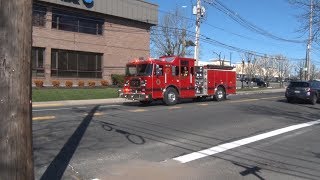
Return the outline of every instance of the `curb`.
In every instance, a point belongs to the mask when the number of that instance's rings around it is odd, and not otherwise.
[[[241,91],[236,93],[236,95],[245,95],[254,94],[258,94],[273,93],[277,93],[281,92],[285,93],[285,89],[269,89],[265,90],[262,90],[258,91],[260,90],[254,91]]]
[[[119,104],[119,105],[126,102],[136,102],[134,101],[128,100],[121,98],[112,98],[108,99],[100,99],[80,100],[76,100],[58,101],[38,102],[33,103],[32,106],[34,108],[55,107],[71,106],[88,105],[115,105]],[[257,94],[270,93],[285,92],[285,89],[267,89],[269,90],[253,91],[241,91],[231,96],[242,95]]]

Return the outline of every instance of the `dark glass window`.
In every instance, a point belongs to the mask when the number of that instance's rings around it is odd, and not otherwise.
[[[42,6],[33,4],[33,15],[32,13],[33,17],[32,20],[33,26],[44,27],[46,22],[46,16],[47,10],[45,6]]]
[[[43,77],[44,75],[44,53],[45,49],[44,48],[40,48],[34,47],[32,49],[32,76],[36,77],[37,76]]]
[[[57,9],[53,9],[52,12],[53,16],[52,23],[52,28],[58,29],[61,30],[91,34],[98,35],[102,35],[103,30],[102,29],[104,22],[103,18],[89,17],[82,14],[69,12],[62,11]]]
[[[172,76],[178,76],[179,74],[179,66],[172,66]]]
[[[102,66],[101,68],[102,61],[102,54],[93,53],[87,52],[72,51],[64,50],[52,49],[51,56],[52,57],[51,62],[51,76],[60,77],[72,77],[95,78],[102,78]]]
[[[289,87],[309,87],[309,83],[307,82],[291,82],[289,85]]]

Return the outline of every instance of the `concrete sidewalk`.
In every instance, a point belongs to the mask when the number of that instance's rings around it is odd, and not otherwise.
[[[33,108],[42,107],[55,107],[68,106],[87,105],[107,104],[121,104],[125,102],[134,102],[130,100],[126,100],[122,98],[111,98],[109,99],[100,99],[80,100],[76,100],[58,101],[38,102],[34,102],[32,106]],[[252,91],[238,91],[236,95],[244,95],[253,94],[270,93],[285,92],[285,89],[268,89],[258,90],[259,89]]]

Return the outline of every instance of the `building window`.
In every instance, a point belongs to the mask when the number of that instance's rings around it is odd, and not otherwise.
[[[44,77],[44,53],[45,49],[43,48],[33,47],[32,50],[32,76],[37,77]]]
[[[51,55],[51,76],[58,77],[69,77],[92,78],[102,78],[102,67],[101,69],[102,63],[101,65],[102,59],[102,54],[92,53],[88,52],[72,51],[53,49],[52,48]]]
[[[88,34],[101,35],[102,35],[103,31],[102,27],[103,29],[104,20],[100,18],[90,17],[85,16],[81,14],[62,11],[57,9],[53,9],[52,12],[53,16],[52,23],[52,28],[68,31],[84,33]]]
[[[47,10],[45,6],[42,6],[33,4],[33,19],[32,17],[33,26],[44,27],[46,22],[46,16]]]

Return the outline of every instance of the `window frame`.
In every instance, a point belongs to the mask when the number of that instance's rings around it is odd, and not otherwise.
[[[45,76],[44,72],[45,60],[45,48],[37,47],[32,47],[32,54],[31,65],[32,77],[43,77]],[[41,55],[42,57],[42,66],[39,65],[40,57]],[[35,53],[35,58],[33,55],[34,51]],[[42,55],[38,54],[40,53],[41,50]],[[34,64],[35,62],[35,66]]]
[[[102,77],[102,68],[103,54],[99,53],[86,52],[80,51],[75,51],[56,49],[52,49],[51,53],[51,57],[56,59],[51,59],[52,65],[56,65],[55,66],[51,66],[51,75],[52,77],[63,78],[94,78],[101,79]],[[76,69],[72,68],[71,67],[69,63],[69,57],[71,57],[70,54],[71,54],[75,55],[76,59],[74,66],[76,67]],[[94,69],[90,69],[88,65],[89,63],[89,55],[94,56]],[[80,54],[86,56],[87,63],[82,66],[80,64],[81,58]],[[65,63],[59,62],[60,53],[62,58],[62,55],[66,57],[65,61],[67,62]],[[62,65],[64,67],[59,67]],[[80,68],[85,67],[82,69]],[[52,62],[55,61],[54,63]],[[92,74],[90,75],[87,74]]]
[[[37,5],[33,4],[32,11],[32,26],[41,27],[45,27],[46,25],[46,21],[47,9],[46,7],[41,5]]]
[[[103,35],[104,31],[104,26],[105,20],[102,18],[90,16],[86,16],[84,13],[76,12],[65,12],[56,8],[52,8],[52,29],[62,30],[64,31],[75,32],[94,35]]]

